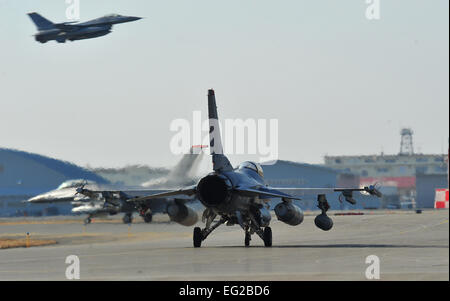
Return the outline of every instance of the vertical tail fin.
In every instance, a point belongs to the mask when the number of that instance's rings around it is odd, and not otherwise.
[[[218,117],[217,109],[214,90],[210,89],[208,92],[208,112],[209,124],[210,146],[210,150],[212,157],[213,163],[213,167],[214,171],[228,171],[233,170],[233,168],[227,157],[223,153],[223,148],[220,131]]]
[[[33,22],[36,26],[38,30],[43,30],[50,29],[54,28],[54,23],[53,23],[40,15],[40,14],[34,12],[32,13],[28,13],[29,17],[31,18]]]

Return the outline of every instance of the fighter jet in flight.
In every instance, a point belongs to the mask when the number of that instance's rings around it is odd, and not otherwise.
[[[260,164],[247,161],[234,168],[223,152],[217,112],[215,94],[213,90],[208,90],[208,106],[210,133],[210,150],[212,157],[213,171],[200,179],[196,185],[173,191],[165,192],[128,200],[131,202],[138,202],[165,197],[173,197],[179,195],[194,196],[199,199],[205,207],[202,220],[207,223],[205,228],[195,227],[193,233],[193,247],[200,247],[202,243],[211,233],[215,229],[222,224],[232,225],[239,224],[245,232],[245,246],[249,246],[252,235],[256,233],[263,241],[266,247],[272,246],[272,231],[270,227],[271,214],[268,209],[268,203],[270,199],[282,199],[274,208],[278,220],[293,226],[300,224],[304,217],[302,210],[291,201],[300,200],[300,196],[313,194],[317,197],[318,207],[322,211],[315,219],[315,225],[325,231],[332,229],[333,223],[326,213],[330,206],[327,201],[326,194],[336,192],[340,192],[345,200],[354,205],[353,192],[358,191],[381,197],[381,193],[373,186],[357,188],[273,188],[265,184],[263,170]],[[213,224],[216,217],[220,218]]]
[[[110,33],[113,25],[122,23],[135,21],[141,19],[140,17],[127,16],[123,16],[116,14],[112,14],[108,15],[88,21],[79,23],[73,22],[53,23],[35,12],[33,12],[28,14],[38,29],[38,33],[33,36],[35,36],[35,40],[41,43],[45,43],[50,40],[54,40],[59,43],[63,43],[67,40],[73,41],[78,40],[94,38],[106,35]]]

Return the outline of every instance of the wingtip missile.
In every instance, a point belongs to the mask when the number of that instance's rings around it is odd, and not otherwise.
[[[382,197],[382,193],[373,185],[372,185],[364,187],[364,191],[365,191],[371,195],[377,196],[378,197]]]

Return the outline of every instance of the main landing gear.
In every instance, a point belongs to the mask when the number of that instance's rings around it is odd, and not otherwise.
[[[245,233],[245,242],[244,240],[245,247],[249,247],[250,245],[251,238],[251,234],[247,231]]]
[[[144,215],[143,218],[145,223],[151,223],[152,221],[152,214],[150,213],[148,213]]]
[[[271,227],[268,226],[263,229],[265,230],[260,229],[256,232],[261,238],[263,240],[265,248],[266,247],[271,247],[272,245],[272,232]],[[245,236],[244,243],[245,247],[250,247],[251,235],[250,231],[246,231]]]
[[[269,226],[270,216],[265,221],[257,212],[259,211],[250,211],[245,219],[239,214],[236,215],[242,220],[239,223],[245,232],[245,246],[247,247],[250,245],[251,235],[255,233],[263,240],[265,247],[272,247],[272,231]]]
[[[202,231],[200,227],[196,227],[194,228],[193,237],[193,244],[195,248],[201,247],[201,243],[203,239],[203,236]]]
[[[124,224],[131,224],[133,219],[132,214],[128,213],[127,213],[123,216],[123,220],[122,218]]]
[[[264,231],[263,236],[264,245],[267,247],[271,247],[272,245],[272,231],[270,227],[265,227]]]
[[[206,228],[202,229],[200,227],[196,227],[194,228],[193,237],[193,244],[195,248],[201,247],[201,245],[202,241],[206,239],[209,234],[219,226],[227,221],[227,219],[223,218],[222,218],[211,227],[208,227],[208,222]]]
[[[153,215],[151,210],[147,208],[142,208],[144,209],[139,210],[139,214],[143,219],[145,223],[151,223],[152,221]]]
[[[236,213],[236,218],[223,217],[213,225],[211,226],[216,214],[208,211],[204,211],[203,218],[206,222],[206,226],[203,230],[199,227],[195,227],[193,233],[193,246],[197,248],[201,247],[202,241],[206,239],[212,231],[213,231],[222,224],[227,223],[227,225],[233,225],[237,223],[241,225],[245,232],[245,236],[244,243],[245,247],[250,247],[251,235],[255,233],[263,240],[265,247],[272,247],[272,232],[271,228],[266,224],[264,228],[258,222],[254,215],[250,214],[244,219],[240,213]]]
[[[258,229],[258,231],[254,231],[254,233],[257,233],[262,239],[264,243],[265,247],[271,247],[272,245],[272,232],[271,227],[268,226],[263,229],[265,230]],[[250,245],[251,237],[252,233],[248,230],[245,231],[245,236],[244,243],[245,247],[249,247]]]

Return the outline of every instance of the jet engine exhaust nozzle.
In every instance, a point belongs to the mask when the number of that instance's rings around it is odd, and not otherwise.
[[[201,202],[207,206],[216,206],[221,204],[227,201],[230,197],[230,193],[231,185],[230,181],[226,178],[219,175],[215,174],[206,176],[200,180],[197,186],[198,196]]]

